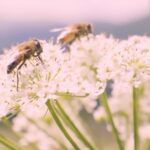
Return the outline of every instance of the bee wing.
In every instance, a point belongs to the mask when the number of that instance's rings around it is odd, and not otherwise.
[[[49,32],[59,32],[65,30],[67,28],[56,28],[49,30]]]

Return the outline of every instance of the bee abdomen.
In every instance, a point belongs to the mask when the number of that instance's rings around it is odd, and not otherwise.
[[[58,42],[62,44],[66,43],[70,43],[75,40],[76,37],[74,36],[76,36],[74,32],[66,32],[66,31],[62,33],[58,38]]]
[[[24,52],[14,55],[13,59],[11,60],[7,67],[7,74],[11,73],[20,63],[20,62],[24,60],[24,53],[26,52]]]
[[[8,65],[7,68],[7,74],[11,73],[16,67],[18,65],[18,61],[14,61]]]

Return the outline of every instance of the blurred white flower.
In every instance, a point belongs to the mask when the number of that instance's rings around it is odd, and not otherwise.
[[[38,150],[44,150],[55,149],[53,150],[57,149],[58,150],[60,148],[57,142],[52,138],[46,134],[41,130],[34,124],[27,119],[24,115],[20,115],[16,117],[13,121],[13,127],[14,131],[21,134],[22,138],[20,139],[20,143],[22,146],[26,146],[30,144],[35,144],[37,146]],[[36,122],[36,123],[40,124],[37,126],[41,126],[41,124],[40,121]],[[42,128],[49,129],[49,128],[43,126],[44,124],[43,125],[42,123]],[[47,132],[49,132],[48,129]]]
[[[98,104],[97,100],[100,94],[105,91],[107,83],[109,80],[113,81],[113,91],[108,93],[108,102],[116,125],[122,138],[127,145],[132,141],[127,140],[131,137],[133,128],[132,127],[133,118],[132,117],[132,86],[140,88],[140,113],[142,125],[149,123],[150,104],[149,100],[150,94],[149,93],[150,88],[149,84],[150,80],[150,47],[149,49],[150,42],[150,38],[145,36],[133,36],[126,40],[120,40],[116,39],[111,36],[107,37],[103,34],[99,35],[89,35],[89,38],[85,37],[75,41],[70,47],[70,52],[61,53],[60,45],[56,45],[51,42],[41,41],[43,48],[42,58],[44,62],[44,66],[33,58],[30,60],[21,68],[19,76],[20,80],[19,85],[19,92],[16,91],[16,71],[9,75],[6,74],[7,62],[11,54],[15,52],[15,47],[0,56],[0,68],[1,72],[0,81],[0,107],[1,105],[0,117],[4,116],[8,113],[14,110],[19,110],[35,121],[39,120],[46,114],[47,110],[45,103],[48,99],[56,99],[61,100],[66,110],[69,106],[64,102],[66,102],[72,105],[76,114],[84,107],[88,112],[93,113],[95,120],[106,119],[106,115],[102,106]],[[34,142],[45,136],[43,133],[38,133],[37,137],[31,138],[36,130],[32,125],[27,135],[24,135],[26,140],[21,141],[24,143],[33,140]],[[16,117],[21,120],[21,124],[16,118],[14,125],[14,129],[18,131],[28,124],[23,118]],[[38,147],[42,147],[44,143],[39,143]],[[51,143],[48,142],[44,145],[51,144]],[[69,100],[69,102],[63,100],[65,99]]]

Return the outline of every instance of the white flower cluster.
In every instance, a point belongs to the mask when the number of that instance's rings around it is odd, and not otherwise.
[[[8,63],[11,56],[16,51],[15,47],[7,51],[0,56],[0,68],[1,72],[0,81],[0,117],[7,115],[10,111],[19,110],[31,117],[36,118],[41,118],[45,113],[47,109],[45,103],[49,99],[61,99],[69,95],[74,101],[77,107],[84,106],[88,111],[92,112],[97,105],[97,99],[101,93],[105,92],[107,81],[112,80],[113,82],[113,90],[109,102],[113,115],[114,113],[115,122],[122,136],[122,138],[127,140],[132,129],[131,128],[130,123],[133,121],[131,116],[132,110],[131,106],[132,104],[132,87],[143,87],[142,100],[140,101],[141,109],[141,113],[144,124],[148,122],[150,110],[149,107],[150,101],[148,101],[150,85],[149,87],[150,75],[150,38],[146,36],[135,36],[131,37],[126,40],[119,40],[112,37],[107,37],[103,34],[99,35],[89,35],[89,38],[85,37],[80,40],[76,40],[70,47],[70,51],[61,53],[60,45],[56,45],[51,41],[41,41],[43,49],[41,56],[44,63],[43,65],[34,58],[32,58],[26,62],[19,72],[19,92],[16,91],[16,71],[9,75],[6,72]],[[102,107],[99,107],[94,113],[95,118],[106,117]]]
[[[146,37],[137,37],[139,36],[132,37],[127,40],[120,41],[115,39],[112,37],[107,37],[103,35],[97,35],[95,36],[91,35],[87,38],[83,38],[79,41],[74,42],[71,46],[71,51],[69,52],[62,53],[59,45],[55,45],[51,42],[41,41],[43,49],[42,58],[44,62],[44,65],[41,64],[34,59],[27,61],[25,65],[21,68],[19,78],[20,79],[19,86],[19,92],[16,91],[16,73],[14,72],[8,76],[6,73],[7,66],[12,54],[16,52],[15,47],[1,55],[0,66],[1,71],[0,82],[0,102],[3,107],[0,112],[0,116],[6,115],[11,109],[18,107],[24,111],[31,111],[26,107],[31,107],[31,105],[40,108],[45,107],[45,103],[48,98],[53,99],[58,99],[60,95],[66,93],[80,97],[82,99],[81,103],[87,105],[87,108],[91,109],[96,106],[96,99],[105,89],[107,80],[112,80],[116,82],[124,81],[133,85],[138,86],[143,82],[149,78],[150,68],[149,62],[150,54],[149,44],[150,42],[150,38]],[[93,105],[91,106],[87,104]]]
[[[121,137],[126,145],[127,150],[133,150],[133,112],[132,107],[133,103],[132,90],[133,86],[140,89],[139,93],[140,99],[140,125],[139,129],[140,137],[140,148],[145,150],[149,149],[149,144],[150,136],[147,134],[145,134],[145,130],[148,132],[150,125],[149,126],[150,108],[150,103],[149,99],[150,95],[149,91],[150,89],[150,61],[149,63],[150,55],[150,50],[149,46],[150,42],[150,38],[145,36],[139,37],[141,36],[132,36],[128,40],[124,40],[120,41],[110,54],[112,56],[106,56],[106,60],[104,60],[104,65],[100,63],[102,70],[107,70],[107,79],[109,78],[113,80],[113,89],[111,95],[108,99],[109,105],[113,115],[113,118],[121,136]],[[104,108],[100,106],[94,113],[95,120],[100,120],[102,121],[107,118]],[[102,77],[104,71],[98,71]],[[108,58],[110,60],[108,63]]]
[[[19,92],[16,91],[16,71],[9,75],[6,72],[7,66],[12,54],[15,53],[15,47],[10,50],[5,52],[5,54],[1,55],[0,66],[1,71],[2,69],[0,80],[1,84],[0,85],[0,100],[1,106],[5,106],[7,107],[0,110],[0,116],[6,115],[9,111],[17,107],[23,111],[30,111],[31,105],[40,108],[44,110],[46,99],[58,99],[62,94],[66,93],[73,96],[81,97],[83,104],[88,105],[87,107],[95,107],[96,103],[95,100],[99,94],[103,92],[106,85],[106,81],[98,79],[99,77],[97,76],[98,64],[102,61],[104,56],[108,53],[110,47],[111,50],[117,42],[112,38],[107,38],[103,35],[94,36],[92,34],[89,39],[85,38],[81,39],[81,41],[77,41],[71,45],[71,52],[62,53],[59,45],[55,45],[51,42],[41,41],[43,49],[42,58],[44,62],[44,65],[41,64],[34,59],[27,61],[25,65],[21,68],[19,76]],[[44,114],[40,112],[42,116]],[[89,105],[92,104],[92,106]]]
[[[47,150],[52,149],[56,150],[61,148],[59,146],[58,144],[55,139],[54,139],[52,135],[46,133],[52,133],[47,129],[51,129],[49,128],[43,124],[40,123],[40,120],[37,120],[39,121],[35,123],[38,123],[36,127],[36,125],[33,121],[33,120],[21,114],[14,119],[13,124],[13,129],[15,132],[20,134],[21,138],[19,142],[21,143],[19,144],[25,147],[25,146],[32,145],[36,146],[39,150]],[[45,132],[39,129],[40,128],[45,129]]]

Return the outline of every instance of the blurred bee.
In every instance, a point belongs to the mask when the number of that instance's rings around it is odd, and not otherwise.
[[[65,49],[66,50],[64,51],[69,50],[69,45],[71,45],[76,39],[80,39],[80,37],[84,36],[88,36],[88,34],[92,33],[92,25],[90,24],[74,24],[67,26],[67,27],[55,29],[52,29],[51,32],[55,32],[62,31],[60,34],[57,38],[57,43],[62,45],[63,46],[61,47]]]
[[[41,62],[42,64],[43,62],[40,56],[40,54],[41,54],[43,50],[39,41],[35,39],[34,39],[27,41],[20,44],[16,47],[16,53],[14,53],[13,57],[7,67],[7,74],[13,73],[12,72],[17,66],[17,84],[16,88],[18,92],[19,76],[18,71],[19,71],[24,64],[25,64],[26,60],[30,59],[32,57],[37,57]]]

